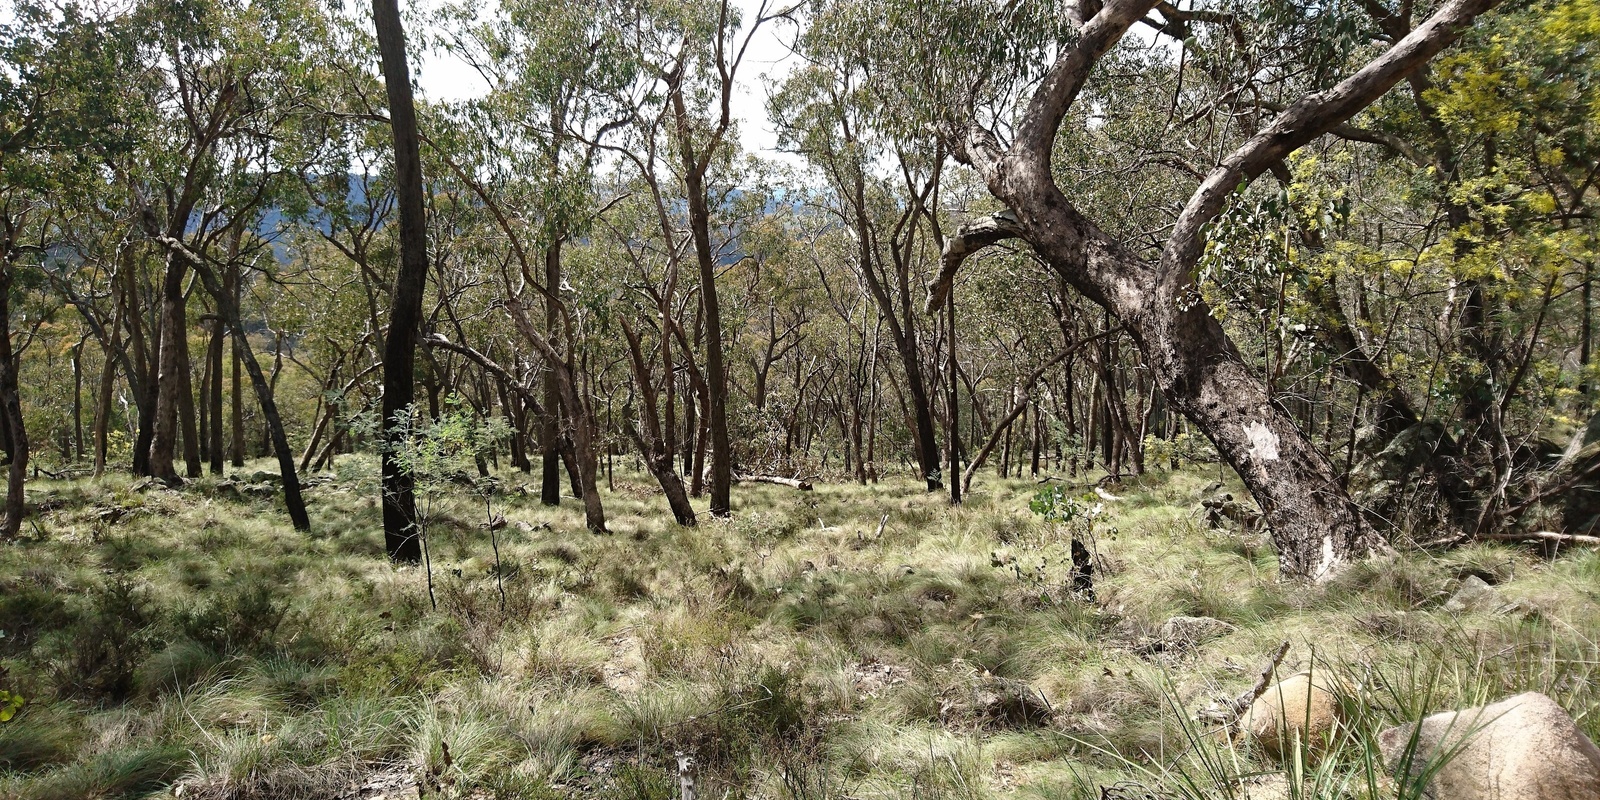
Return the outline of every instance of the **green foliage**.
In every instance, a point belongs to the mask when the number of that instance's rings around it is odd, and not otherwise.
[[[6,690],[0,690],[0,723],[10,722],[26,702],[22,695]]]
[[[191,609],[185,609],[178,614],[176,623],[186,636],[205,647],[220,653],[251,652],[270,644],[286,613],[288,604],[280,589],[263,578],[246,576],[227,586],[213,589],[206,601]]]
[[[447,496],[453,483],[466,483],[484,492],[492,488],[492,482],[479,480],[471,475],[480,460],[486,458],[508,434],[508,428],[503,417],[482,418],[458,396],[452,395],[445,399],[443,413],[437,418],[425,421],[414,407],[398,413],[393,455],[400,468],[413,477],[421,494],[431,501]]]
[[[1080,520],[1091,519],[1103,512],[1104,506],[1091,491],[1078,496],[1069,496],[1065,489],[1059,485],[1051,484],[1038,490],[1028,504],[1030,511],[1052,524],[1070,525]]]
[[[136,667],[153,644],[158,632],[155,627],[160,611],[147,585],[125,574],[114,574],[92,588],[87,595],[87,605],[75,623],[53,637],[65,690],[70,693],[114,699],[125,699],[133,690]]]
[[[1148,434],[1143,444],[1147,463],[1152,466],[1165,466],[1178,467],[1187,464],[1215,462],[1218,458],[1215,449],[1206,438],[1186,431],[1177,434],[1168,440]]]

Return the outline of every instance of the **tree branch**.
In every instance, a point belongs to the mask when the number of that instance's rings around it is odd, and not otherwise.
[[[1184,281],[1203,251],[1202,229],[1221,213],[1236,188],[1263,173],[1270,165],[1312,140],[1342,124],[1383,95],[1390,88],[1456,40],[1479,15],[1494,7],[1499,0],[1452,0],[1385,52],[1339,84],[1296,101],[1215,168],[1192,196],[1176,224],[1160,261],[1161,281],[1169,286]]]
[[[1003,211],[967,222],[946,242],[941,257],[941,270],[929,287],[925,311],[930,314],[943,305],[946,297],[951,290],[955,274],[966,259],[984,248],[1006,239],[1022,237],[1022,232],[1014,215],[1007,211]]]
[[[1076,43],[1064,50],[1046,74],[1039,89],[1032,97],[1017,130],[1013,151],[1047,165],[1055,137],[1064,118],[1085,83],[1093,67],[1122,37],[1127,30],[1155,6],[1157,0],[1110,0],[1082,26]]]

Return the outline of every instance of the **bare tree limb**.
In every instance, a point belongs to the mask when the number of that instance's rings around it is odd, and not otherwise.
[[[1033,167],[1047,166],[1053,143],[1062,121],[1087,80],[1093,67],[1122,37],[1129,28],[1156,6],[1156,0],[1109,0],[1081,28],[1077,42],[1063,51],[1046,74],[1039,89],[1032,97],[1017,130],[1014,152],[1031,154],[1044,162]]]
[[[942,306],[952,286],[955,274],[966,259],[984,248],[1006,239],[1020,237],[1022,233],[1013,214],[1003,211],[970,221],[961,226],[955,234],[946,241],[941,257],[941,269],[934,281],[928,288],[928,296],[925,306],[926,313],[932,313]]]
[[[992,452],[1007,428],[1018,418],[1031,400],[1031,389],[1043,375],[1058,363],[1092,343],[1111,334],[1123,331],[1125,326],[1116,326],[1079,340],[1060,351],[1038,367],[1020,385],[1017,391],[1020,395],[1007,413],[994,427],[984,445],[971,460],[960,478],[964,492],[969,489],[972,478]]]

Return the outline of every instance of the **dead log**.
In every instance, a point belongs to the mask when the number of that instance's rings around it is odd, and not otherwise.
[[[1284,641],[1267,660],[1260,669],[1256,680],[1250,689],[1232,700],[1217,703],[1199,712],[1199,720],[1231,730],[1249,707],[1267,691],[1277,668],[1285,656],[1290,646],[1289,641]]]
[[[1532,532],[1497,534],[1481,534],[1472,538],[1479,540],[1500,541],[1546,541],[1564,544],[1600,546],[1600,537],[1586,535],[1570,534],[1548,531],[1536,531]]]
[[[785,486],[802,491],[812,491],[814,487],[810,481],[800,479],[769,475],[745,475],[733,477],[736,482],[748,482],[765,483]]]

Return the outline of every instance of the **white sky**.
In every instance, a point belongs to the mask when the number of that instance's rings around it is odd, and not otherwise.
[[[794,25],[780,21],[769,21],[758,32],[750,44],[736,79],[736,89],[731,106],[738,125],[741,143],[745,151],[763,158],[791,164],[799,164],[797,157],[776,151],[777,133],[769,122],[765,109],[768,80],[781,80],[792,68],[795,59],[790,55],[788,46],[795,33]],[[414,52],[416,79],[424,96],[433,100],[462,100],[482,95],[489,88],[480,75],[463,61],[448,54],[437,52]],[[755,17],[760,0],[732,0],[732,4],[740,9],[747,26]]]

